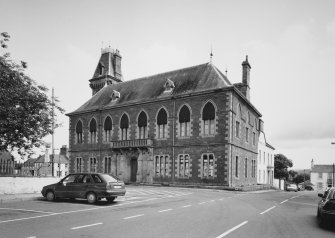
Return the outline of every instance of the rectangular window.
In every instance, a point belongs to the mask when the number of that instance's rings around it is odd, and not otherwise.
[[[235,177],[238,177],[239,161],[238,156],[236,156],[235,167]]]
[[[250,128],[246,127],[246,142],[249,142],[249,129]]]
[[[318,174],[318,178],[321,179],[322,179],[323,175],[322,172],[319,172]]]
[[[82,144],[83,140],[83,138],[82,134],[83,136],[82,132],[78,132],[80,133],[76,133],[77,138],[77,142],[78,144]]]
[[[104,130],[104,140],[105,142],[109,142],[111,138],[111,130]]]
[[[82,158],[76,158],[76,172],[83,172],[82,167]]]
[[[97,165],[97,159],[95,158],[90,158],[89,162],[90,160],[90,166],[89,169],[90,167],[90,172],[98,172],[96,171]]]
[[[180,137],[186,137],[190,136],[190,122],[184,122],[179,124],[180,126]]]
[[[212,120],[205,120],[203,121],[204,129],[204,135],[214,135],[215,133],[215,125],[214,121],[215,123],[214,119]]]
[[[166,138],[166,132],[165,134],[166,124],[161,124],[163,125],[158,125],[158,138]]]
[[[214,178],[214,167],[215,161],[214,154],[212,153],[202,154],[202,171],[203,177],[208,178]]]
[[[156,177],[163,176],[168,176],[169,157],[168,155],[156,155],[155,158],[155,175]]]
[[[257,133],[253,132],[253,145],[256,145],[256,134]]]
[[[178,174],[179,172],[178,176],[181,177],[189,177],[190,173],[190,158],[188,154],[180,154],[178,157]]]
[[[245,164],[244,162],[245,168],[245,175],[246,179],[248,175],[248,170],[247,172],[248,167],[247,163],[248,161],[246,157],[245,160]]]
[[[139,127],[139,139],[143,139],[147,138],[147,127],[145,126],[141,127]]]
[[[97,143],[97,135],[96,131],[92,131],[94,132],[90,132],[90,143],[93,144]]]
[[[323,189],[323,183],[322,182],[318,182],[317,185],[317,189],[320,189],[318,190]]]
[[[240,122],[238,121],[236,121],[235,131],[236,133],[235,134],[237,138],[240,138]]]
[[[104,172],[108,174],[112,173],[111,172],[111,157],[105,157],[105,168]]]
[[[121,140],[128,140],[128,134],[127,136],[128,132],[128,128],[121,128]]]

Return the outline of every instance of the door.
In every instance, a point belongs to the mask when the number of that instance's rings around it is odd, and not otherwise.
[[[132,182],[136,182],[136,176],[138,167],[137,158],[133,158],[132,157],[130,166],[131,168],[131,174],[130,181]]]

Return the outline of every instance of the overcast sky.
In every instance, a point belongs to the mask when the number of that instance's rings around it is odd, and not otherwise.
[[[102,46],[109,46],[119,49],[122,56],[122,70],[125,81],[140,77],[208,62],[211,46],[214,54],[213,62],[223,73],[227,67],[229,80],[233,83],[242,81],[242,71],[241,64],[247,54],[251,65],[251,102],[262,113],[267,141],[276,149],[276,153],[282,153],[292,160],[296,169],[309,169],[311,158],[318,164],[335,163],[335,145],[330,145],[335,139],[335,13],[335,1],[282,0],[246,1],[239,0],[223,1],[167,1],[121,1],[101,0],[97,1],[69,0],[63,1],[27,0],[0,0],[0,32],[8,32],[12,37],[8,49],[15,60],[24,60],[28,62],[28,74],[36,81],[50,88],[54,87],[56,95],[60,100],[67,113],[75,110],[91,97],[91,91],[88,80],[92,77],[100,56]],[[59,148],[63,145],[68,145],[68,118],[60,115],[59,119],[64,125],[55,131],[55,147]],[[51,142],[51,137],[47,137],[47,141]]]

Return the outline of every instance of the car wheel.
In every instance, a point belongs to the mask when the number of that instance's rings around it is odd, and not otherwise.
[[[117,197],[107,197],[106,199],[109,203],[113,202],[116,198]]]
[[[49,201],[54,201],[55,200],[55,196],[53,191],[49,190],[46,194],[46,199]]]
[[[87,194],[87,199],[88,203],[93,204],[97,201],[97,198],[95,194],[96,193],[90,192]]]

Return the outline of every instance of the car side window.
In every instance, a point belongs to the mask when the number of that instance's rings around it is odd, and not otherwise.
[[[83,183],[83,181],[84,175],[81,174],[77,176],[75,180],[75,183]]]
[[[328,195],[327,199],[335,199],[335,190],[330,190]]]
[[[97,175],[96,174],[92,174],[93,179],[95,183],[102,183],[102,182],[101,178]]]
[[[78,175],[70,175],[64,179],[63,182],[65,184],[74,182],[77,176]]]
[[[85,175],[82,180],[83,183],[91,183],[92,182],[91,177],[90,175]]]

